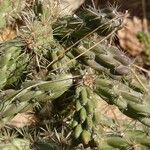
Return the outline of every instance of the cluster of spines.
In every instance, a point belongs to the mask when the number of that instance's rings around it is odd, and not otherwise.
[[[14,26],[17,21],[18,18],[18,21],[21,17],[22,12],[26,9],[26,8],[31,6],[31,4],[28,4],[27,6],[27,1],[25,0],[14,0],[16,1],[8,0],[2,0],[0,3],[0,30],[5,28],[9,26],[14,27]]]

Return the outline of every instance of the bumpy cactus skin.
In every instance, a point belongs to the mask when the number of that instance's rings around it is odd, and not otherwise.
[[[54,23],[52,27],[54,30],[54,36],[56,33],[56,37],[62,40],[65,38],[71,37],[75,41],[80,39],[87,35],[94,30],[96,30],[98,34],[102,36],[110,34],[113,31],[121,27],[123,21],[121,16],[120,18],[119,15],[111,8],[109,8],[103,9],[99,11],[92,8],[85,8],[85,9],[80,11],[77,13],[77,17],[67,16],[66,16],[63,18],[58,18],[57,22]]]
[[[103,130],[105,131],[102,131],[97,142],[99,149],[124,149],[129,148],[134,149],[135,147],[142,150],[144,149],[148,150],[150,146],[149,139],[150,138],[148,134],[148,137],[147,134],[143,132],[142,127],[141,125],[130,124],[130,125],[126,122],[119,122],[120,125],[118,127],[118,123],[113,120],[107,116],[106,116],[102,114],[101,115],[100,119],[99,117],[100,123],[101,125],[106,127],[107,128]]]
[[[115,15],[119,15],[111,10],[113,8],[107,9],[107,8],[102,10],[102,12],[100,11],[93,12],[95,11],[92,8],[86,9],[79,11],[78,15],[79,17],[66,16],[66,17],[58,19],[56,23],[54,23],[52,28],[54,29],[54,37],[58,39],[61,42],[65,41],[66,45],[62,44],[65,48],[69,45],[77,41],[78,45],[76,44],[71,51],[75,58],[76,57],[80,56],[78,59],[84,64],[89,66],[94,69],[100,72],[103,72],[113,78],[113,79],[122,80],[129,83],[128,85],[139,90],[143,92],[144,91],[141,86],[133,84],[134,77],[131,72],[130,67],[132,65],[133,61],[130,59],[122,52],[117,48],[113,46],[110,46],[105,43],[102,43],[98,44],[90,39],[85,38],[81,40],[85,35],[87,35],[97,27],[93,27],[95,24],[98,28],[99,29],[95,30],[97,34],[102,35],[102,31],[101,27],[107,29],[105,30],[110,29],[110,32],[107,33],[106,30],[104,33],[108,35],[111,31],[120,28],[123,20]],[[117,26],[111,22],[116,21]],[[90,16],[95,16],[95,18],[91,19]],[[111,29],[107,26],[112,26],[113,28]],[[128,76],[125,79],[124,76]],[[114,17],[114,20],[111,18]],[[96,23],[93,22],[96,21]],[[106,27],[105,25],[106,22]],[[105,26],[100,26],[103,25]]]
[[[22,48],[24,44],[20,41],[16,39],[17,40],[14,40],[0,44],[0,78],[0,89],[1,89],[6,86],[8,86],[19,80],[23,74],[23,73],[27,68],[29,56],[28,55],[25,51],[22,50]]]
[[[17,113],[22,112],[24,112],[29,109],[34,107],[37,103],[42,102],[51,101],[59,97],[60,96],[72,86],[72,76],[70,75],[62,75],[60,76],[54,80],[50,81],[31,81],[25,82],[22,89],[18,90],[7,90],[0,93],[0,96],[2,100],[1,103],[1,116],[0,114],[1,122],[1,127],[7,123],[10,118],[14,117]]]
[[[79,11],[78,16],[86,22],[86,27],[87,25],[90,29],[94,30],[97,29],[97,33],[100,35],[104,35],[105,36],[112,32],[114,30],[120,27],[122,24],[123,19],[122,19],[120,14],[113,8],[110,7],[98,10],[97,10],[93,8],[90,7],[88,8],[83,9],[85,10]]]
[[[117,106],[122,112],[130,117],[137,119],[144,124],[148,126],[150,126],[150,120],[148,119],[150,115],[149,111],[150,105],[148,100],[149,94],[143,94],[139,92],[137,92],[133,90],[127,86],[117,81],[113,81],[113,80],[107,78],[103,79],[102,78],[98,78],[97,80],[96,78],[96,87],[95,92],[99,95],[106,101],[110,104],[113,104]]]
[[[94,69],[100,72],[104,72],[114,78],[120,78],[120,76],[129,74],[130,72],[129,65],[131,64],[131,60],[124,55],[123,52],[119,51],[117,48],[110,46],[110,47],[105,44],[100,44],[94,47],[89,51],[87,50],[94,45],[94,42],[90,42],[89,40],[82,40],[80,44],[78,47],[73,49],[72,52],[75,56],[81,55],[81,57],[79,59],[84,63]]]
[[[75,98],[76,108],[72,124],[72,126],[74,129],[74,135],[75,139],[80,139],[82,140],[84,144],[88,144],[93,138],[93,135],[96,134],[96,130],[97,125],[98,125],[95,117],[96,113],[96,101],[93,95],[93,94],[88,87],[84,86],[79,86],[78,88],[77,86]]]

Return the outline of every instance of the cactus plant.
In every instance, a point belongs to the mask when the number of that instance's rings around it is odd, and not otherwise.
[[[56,7],[58,3],[47,0],[43,1],[37,0],[31,2],[22,0],[19,0],[14,3],[10,0],[6,0],[0,7],[2,7],[1,12],[6,14],[15,11],[12,15],[14,19],[16,34],[16,38],[0,44],[0,128],[1,132],[0,137],[0,149],[22,149],[26,145],[25,149],[39,148],[40,149],[90,149],[150,149],[150,135],[145,129],[149,129],[150,124],[149,97],[149,92],[150,84],[146,77],[133,69],[133,61],[120,50],[113,45],[108,44],[108,40],[115,31],[122,27],[124,15],[117,12],[117,10],[110,7],[103,8],[99,10],[90,7],[81,9],[73,15],[63,16],[63,17],[56,13],[60,12],[52,9],[52,5]],[[25,112],[31,110],[37,119],[36,125],[30,125],[25,134],[21,133],[20,129],[17,129],[15,136],[11,135],[15,129],[7,129],[7,135],[5,130],[6,126],[11,126],[11,119],[19,113]],[[99,97],[108,103],[108,105],[114,105],[125,115],[137,121],[137,127],[127,122],[118,124],[117,120],[105,115],[98,111],[98,103]],[[4,28],[12,24],[12,20],[6,15],[1,15],[0,28]],[[93,37],[95,35],[102,39],[97,42]],[[19,2],[24,2],[22,8]],[[11,7],[6,7],[9,3]]]
[[[21,80],[21,75],[22,77],[23,73],[26,69],[28,64],[29,56],[26,52],[27,51],[23,50],[24,45],[21,41],[16,39],[9,42],[10,41],[1,44],[0,47],[0,54],[1,52],[0,61],[1,65],[0,66],[0,77],[1,75],[0,84],[0,89],[4,88],[5,86],[9,86],[13,84],[15,82]]]
[[[9,90],[1,92],[1,100],[2,98],[1,105],[1,125],[5,124],[5,122],[7,123],[10,118],[14,117],[17,113],[26,111],[36,105],[38,102],[43,101],[51,100],[55,99],[64,93],[72,84],[72,76],[70,75],[62,75],[58,77],[59,79],[56,78],[54,81],[31,81],[25,82],[22,89],[18,90]]]
[[[74,129],[74,135],[75,139],[80,139],[82,140],[84,144],[88,144],[92,139],[93,135],[96,134],[96,129],[98,124],[96,119],[96,109],[95,111],[96,102],[95,98],[88,87],[82,86],[78,87],[77,87],[76,91],[75,100],[76,105],[74,117],[72,124],[72,125]]]
[[[105,100],[109,103],[111,104],[115,104],[122,112],[131,117],[137,119],[148,126],[149,126],[149,111],[148,113],[149,108],[149,104],[148,100],[149,94],[142,94],[133,90],[130,88],[120,83],[117,83],[117,81],[112,81],[106,78],[104,79],[101,78],[96,80],[96,93],[98,94]]]

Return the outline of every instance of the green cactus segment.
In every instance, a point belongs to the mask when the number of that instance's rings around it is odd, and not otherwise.
[[[17,39],[0,43],[0,132],[0,150],[29,150],[33,148],[38,149],[78,149],[77,146],[81,149],[92,148],[103,150],[123,150],[127,149],[146,150],[150,150],[150,138],[148,128],[150,125],[150,107],[149,96],[150,82],[146,79],[144,75],[134,74],[132,60],[116,47],[108,45],[107,39],[117,30],[122,26],[123,18],[114,8],[106,8],[99,10],[90,7],[77,10],[76,15],[59,17],[60,10],[55,9],[58,5],[57,1],[43,0],[0,0],[0,31],[5,31],[6,26],[16,32]],[[17,129],[17,133],[11,126],[11,120],[19,113],[25,112],[31,110],[35,113],[35,119],[36,125],[32,124],[28,129],[23,127],[23,131]],[[96,97],[98,96],[111,105],[115,105],[121,112],[130,118],[129,120],[122,122],[114,115],[113,119],[103,114],[104,107],[98,111],[101,104],[98,105]],[[130,120],[131,118],[137,120],[136,123]],[[5,130],[5,126],[9,126],[9,130]],[[95,39],[94,35],[101,36]],[[71,128],[68,126],[71,121]],[[60,7],[63,2],[61,1]],[[101,41],[95,41],[101,39]]]
[[[20,79],[27,67],[29,58],[28,54],[26,54],[25,50],[23,53],[22,49],[23,43],[19,42],[21,41],[14,40],[12,41],[6,42],[1,44],[0,47],[0,89],[4,88],[3,87],[11,85]]]
[[[91,133],[89,131],[85,130],[83,130],[81,136],[82,139],[84,144],[88,144],[91,140]]]
[[[0,110],[1,108],[1,115],[0,113],[1,122],[3,122],[4,123],[8,121],[7,119],[4,118],[8,117],[9,120],[9,118],[10,116],[14,117],[13,116],[20,112],[23,112],[29,109],[29,108],[33,108],[37,103],[42,102],[50,101],[54,100],[60,96],[71,87],[73,83],[72,79],[72,75],[69,74],[65,75],[62,74],[62,75],[56,77],[56,79],[51,81],[28,81],[23,84],[23,88],[22,89],[17,91],[13,90],[7,90],[0,93],[1,101]]]
[[[81,139],[82,141],[85,145],[89,144],[89,142],[93,140],[93,135],[96,134],[96,127],[98,123],[98,122],[95,121],[96,109],[96,101],[93,95],[93,94],[88,87],[84,86],[79,86],[78,88],[77,86],[75,100],[76,106],[75,106],[76,108],[72,124],[72,126],[74,130],[74,135],[75,139]]]
[[[141,93],[147,93],[150,88],[150,85],[149,80],[146,79],[146,77],[136,72],[136,74],[135,72],[136,76],[134,75],[133,74],[133,73],[128,75],[128,76],[125,77],[125,75],[122,79],[123,83],[125,84],[134,90]],[[138,79],[136,77],[137,75]]]
[[[106,44],[101,44],[97,45],[96,43],[86,39],[87,40],[82,40],[78,46],[73,48],[72,53],[75,57],[81,56],[77,59],[80,60],[80,63],[85,64],[96,70],[100,72],[103,72],[108,75],[114,79],[121,80],[126,84],[137,91],[143,93],[146,91],[144,87],[135,80],[135,76],[131,73],[132,63],[134,62],[130,59],[122,52],[117,48],[113,46],[110,46]],[[79,40],[81,37],[85,36],[85,32],[87,35],[88,30],[90,30],[89,24],[85,23],[86,21],[88,22],[89,21],[90,23],[90,19],[86,19],[78,17],[74,18],[69,16],[66,16],[66,18],[61,18],[56,21],[53,25],[54,33],[54,37],[55,37],[60,41],[66,37],[72,37],[73,41],[75,39]],[[90,16],[95,15],[95,17],[97,13],[89,9],[84,9],[86,10],[81,10],[81,12],[79,11],[78,15],[88,16],[88,13],[83,13],[87,11],[92,14]],[[100,14],[98,18],[98,15],[97,18],[92,20],[91,23],[94,26],[96,25],[99,26],[98,23],[92,23],[96,20],[100,18],[104,19],[108,15],[101,15],[105,17],[100,17]],[[104,9],[102,14],[105,12],[109,14],[112,11],[108,9]],[[120,17],[120,21],[119,20],[119,17],[115,20],[120,22],[122,20]],[[71,43],[69,38],[69,40],[66,40],[66,42],[69,41],[69,44],[73,44]],[[96,29],[96,27],[90,27],[93,29]],[[73,22],[72,23],[68,20],[73,20]],[[141,81],[145,81],[146,79],[142,77],[144,79]],[[77,19],[79,21],[74,21]],[[84,29],[82,33],[82,28]],[[115,14],[117,14],[116,11]],[[83,35],[81,34],[84,33]]]
[[[145,149],[148,150],[150,147],[150,137],[146,135],[146,134],[139,130],[133,129],[134,130],[125,129],[127,130],[123,132],[123,136],[121,136],[121,134],[116,135],[112,133],[110,134],[103,135],[103,138],[102,136],[99,142],[99,145],[100,149],[105,149],[107,147],[113,149],[125,149],[129,148],[134,149],[136,146],[136,148],[141,150]]]
[[[96,33],[97,32],[100,35],[107,35],[111,32],[120,27],[123,21],[121,17],[114,11],[110,8],[103,9],[100,11],[98,11],[92,8],[85,8],[78,12],[76,17],[70,16],[66,16],[62,18],[60,18],[54,23],[52,27],[54,31],[54,35],[59,39],[68,39],[66,38],[71,37],[75,40],[78,40],[85,36],[94,30],[97,29]],[[109,13],[108,11],[109,9]]]
[[[33,50],[38,56],[47,56],[47,54],[51,48],[51,47],[55,46],[55,42],[53,38],[52,22],[55,20],[52,16],[51,11],[52,7],[50,2],[47,0],[46,0],[42,2],[38,0],[34,1],[30,3],[33,3],[33,10],[30,11],[26,13],[23,13],[22,18],[22,19],[24,23],[20,28],[18,34],[19,32],[19,36],[20,36],[24,39],[25,39],[28,44],[29,48]]]
[[[131,60],[122,53],[124,52],[118,51],[120,50],[112,46],[110,46],[110,47],[105,44],[100,44],[96,46],[94,46],[94,42],[90,42],[89,40],[82,40],[82,41],[78,47],[73,49],[71,53],[75,56],[81,55],[79,59],[81,61],[85,64],[98,71],[103,72],[112,76],[118,77],[124,75],[126,75],[130,73],[129,65],[131,64]],[[88,48],[89,49],[91,50],[89,52]],[[89,48],[91,48],[92,46],[92,49]]]
[[[79,138],[83,130],[81,124],[78,124],[75,128],[74,132],[74,136],[77,140]]]
[[[90,33],[90,29],[85,26],[83,20],[79,19],[81,18],[77,18],[70,16],[66,16],[62,18],[60,18],[54,23],[52,27],[54,31],[54,36],[61,40],[65,38],[66,39],[70,37],[74,38],[79,39],[83,37],[87,34]]]
[[[71,53],[72,53],[74,57],[79,57],[78,60],[80,60],[80,63],[87,65],[96,70],[100,72],[102,72],[110,76],[111,78],[123,81],[126,84],[137,91],[143,93],[146,91],[144,87],[136,80],[134,75],[131,72],[132,65],[133,61],[117,48],[113,46],[110,46],[106,44],[102,43],[103,44],[98,44],[94,42],[91,42],[91,40],[83,39],[78,46],[73,48]],[[78,31],[80,35],[81,34],[83,33],[81,31],[83,27],[84,29],[87,30],[88,28],[87,23],[85,28],[84,27],[84,21],[79,21],[72,23],[74,27],[72,29],[71,28],[72,32],[71,34],[67,28],[67,26],[71,26],[68,21],[62,18],[56,22],[56,25],[55,22],[53,26],[54,32],[54,36],[59,40],[63,39],[68,36],[73,38],[74,39],[79,39]],[[147,81],[145,80],[147,79],[142,77],[142,81]],[[70,41],[70,39],[66,41]],[[69,18],[69,16],[66,17]],[[59,23],[62,22],[62,26],[61,23]],[[96,45],[96,46],[93,45],[97,44]],[[62,33],[65,32],[67,33]],[[76,36],[77,33],[77,38]]]
[[[63,47],[56,41],[55,42],[51,47],[51,48],[48,52],[47,58],[50,62],[51,66],[50,64],[50,67],[47,67],[53,70],[57,70],[58,72],[58,70],[62,71],[62,70],[61,67],[65,64],[67,64],[67,67],[62,69],[64,70],[63,71],[67,71],[71,68],[75,67],[76,63],[75,61],[70,63],[68,62],[70,62],[70,58],[66,55],[64,53],[65,51]]]
[[[15,138],[11,141],[9,141],[5,143],[4,142],[0,142],[0,149],[3,150],[31,150],[30,145],[30,141],[23,139]]]
[[[99,137],[96,142],[97,146],[101,149],[117,149],[117,150],[130,148],[133,149],[136,147],[142,150],[142,148],[149,149],[150,147],[150,137],[147,133],[147,130],[146,132],[142,129],[145,128],[141,123],[137,123],[135,126],[135,123],[127,122],[129,121],[124,122],[120,121],[119,122],[101,113],[101,114],[98,115],[98,117],[100,124],[103,128],[103,130],[99,131]],[[148,130],[149,132],[149,129]]]
[[[125,114],[130,117],[138,120],[148,126],[150,126],[148,119],[150,116],[150,110],[149,112],[150,105],[149,101],[146,100],[148,99],[144,99],[149,95],[145,95],[141,93],[135,91],[120,82],[116,81],[112,81],[112,80],[107,78],[103,79],[101,78],[97,78],[96,81],[96,86],[95,91],[99,96],[110,104],[114,104],[115,105]],[[143,120],[147,119],[146,120],[146,121]]]
[[[94,46],[94,42],[92,42],[89,40],[82,40],[78,46],[79,47],[74,47],[72,51],[70,52],[75,56],[73,57],[78,57],[80,54],[80,57],[78,58],[79,62],[89,66],[95,70],[101,73],[104,73],[109,76],[113,79],[122,81],[122,83],[123,83],[131,88],[136,91],[142,93],[146,93],[148,88],[150,90],[149,81],[147,81],[145,77],[140,74],[135,74],[138,76],[138,80],[135,76],[131,70],[132,68],[132,60],[129,58],[122,52],[117,48],[113,46],[109,46],[109,45],[103,43],[98,45]],[[141,82],[141,83],[139,82],[140,80]],[[141,84],[142,82],[143,84],[143,85]]]
[[[100,35],[105,35],[105,36],[109,34],[111,32],[120,27],[122,24],[123,19],[121,17],[117,11],[113,8],[105,8],[98,10],[91,7],[87,8],[86,8],[78,12],[80,13],[76,14],[86,23],[86,26],[93,30],[97,29],[96,33],[97,32]]]

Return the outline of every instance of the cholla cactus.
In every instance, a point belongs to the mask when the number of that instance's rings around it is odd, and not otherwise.
[[[44,0],[36,0],[31,3],[23,0],[17,1],[12,5],[13,1],[8,0],[0,6],[2,11],[5,15],[1,16],[0,28],[11,25],[12,20],[7,19],[5,14],[16,11],[12,14],[16,27],[16,38],[7,42],[1,43],[0,49],[0,126],[2,133],[0,136],[0,149],[22,149],[26,144],[26,149],[32,149],[36,145],[40,149],[82,149],[88,147],[91,149],[97,148],[98,149],[150,149],[148,129],[150,125],[150,115],[149,92],[150,86],[149,82],[144,75],[138,73],[134,74],[133,61],[115,46],[108,44],[108,39],[123,25],[123,15],[117,12],[117,10],[109,7],[98,10],[90,7],[81,9],[74,15],[59,15],[59,9],[61,7],[57,1]],[[11,119],[19,113],[25,112],[31,110],[37,119],[36,125],[31,125],[24,135],[17,129],[18,136],[9,136],[15,129],[8,129],[5,135],[5,126],[10,124]],[[109,117],[98,111],[98,101],[100,97],[110,105],[115,105],[125,115],[137,121],[137,125],[133,130],[134,124],[124,123],[118,124],[118,120]],[[92,36],[97,35],[102,40],[97,42]],[[25,6],[21,6],[18,2],[25,2]],[[7,9],[8,3],[11,4]]]
[[[101,78],[96,80],[96,93],[100,95],[100,96],[110,104],[115,104],[122,112],[131,117],[137,119],[147,126],[150,126],[149,121],[149,104],[148,100],[149,94],[143,94],[134,90],[133,90],[127,86],[120,83],[116,81],[112,81],[112,80],[106,78],[104,79]]]
[[[94,139],[93,137],[96,136],[97,132],[98,121],[96,111],[96,102],[95,98],[91,92],[88,88],[84,86],[79,86],[81,87],[77,87],[76,91],[75,100],[76,105],[74,117],[72,124],[72,125],[74,129],[74,135],[75,139],[77,139],[83,141],[84,144],[90,144],[88,143]]]
[[[70,75],[60,75],[62,76],[58,76],[58,80],[57,78],[53,81],[31,81],[25,82],[22,88],[23,89],[15,90],[8,90],[1,92],[0,96],[2,100],[1,103],[1,125],[5,124],[6,123],[19,112],[23,112],[29,109],[34,107],[36,105],[41,101],[45,102],[48,100],[53,100],[57,98],[62,95],[65,91],[67,91],[72,84],[72,76]]]

